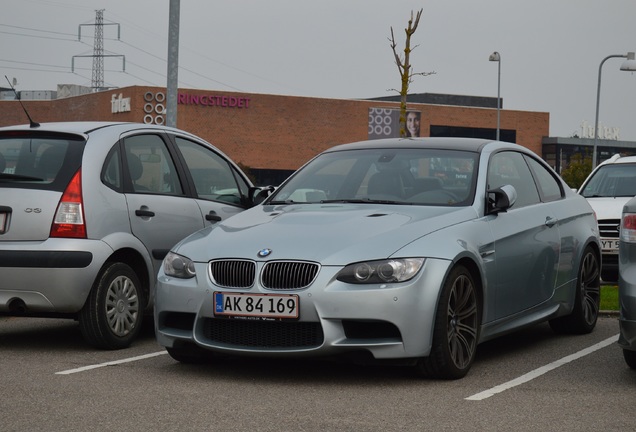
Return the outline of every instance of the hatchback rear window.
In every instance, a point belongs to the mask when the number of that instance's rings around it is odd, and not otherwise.
[[[0,135],[0,187],[13,187],[37,189],[63,190],[72,176],[80,166],[84,139],[79,137],[64,135],[12,134],[10,135]]]

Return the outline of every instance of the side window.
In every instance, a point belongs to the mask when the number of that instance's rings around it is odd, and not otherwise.
[[[247,195],[248,185],[240,174],[236,172],[230,164],[222,157],[207,147],[180,137],[175,137],[175,141],[184,159],[194,183],[197,195],[202,199],[222,201],[234,204],[241,204],[241,197]]]
[[[112,189],[118,191],[122,191],[122,178],[119,146],[115,145],[106,158],[106,160],[101,175],[101,179],[103,183]]]
[[[512,208],[514,209],[538,203],[541,201],[530,170],[521,153],[507,151],[498,153],[492,156],[488,169],[488,188],[492,189],[500,187],[504,185],[512,185],[515,189],[517,193],[517,199]]]
[[[559,200],[563,197],[563,191],[560,183],[544,166],[534,159],[526,156],[528,163],[536,177],[543,201],[547,202]]]
[[[132,183],[133,192],[169,195],[183,195],[182,189],[174,163],[164,141],[160,136],[148,134],[128,137],[124,139],[124,157]]]

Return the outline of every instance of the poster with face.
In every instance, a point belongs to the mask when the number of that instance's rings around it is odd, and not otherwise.
[[[369,108],[368,139],[372,139],[393,138],[400,137],[400,130],[399,117],[400,113],[399,109],[385,108]],[[420,137],[421,111],[407,111],[406,120],[406,137]]]

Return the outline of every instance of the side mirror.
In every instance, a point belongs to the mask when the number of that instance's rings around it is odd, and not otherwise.
[[[505,185],[498,188],[489,190],[487,192],[487,209],[489,214],[505,212],[515,204],[517,197],[517,193],[515,189],[512,185]]]
[[[275,186],[266,186],[264,187],[252,187],[249,189],[248,196],[250,203],[255,206],[261,203],[275,190]]]

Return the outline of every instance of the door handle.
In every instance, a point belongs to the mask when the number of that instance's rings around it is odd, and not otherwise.
[[[557,224],[558,220],[555,218],[553,218],[548,216],[545,221],[545,225],[549,227],[552,227]]]
[[[155,215],[155,213],[149,210],[137,209],[139,210],[135,210],[135,214],[136,216],[145,217],[154,217]]]
[[[217,213],[213,210],[211,210],[205,217],[206,220],[215,223],[213,222],[218,222],[222,220],[222,218],[216,214]]]

